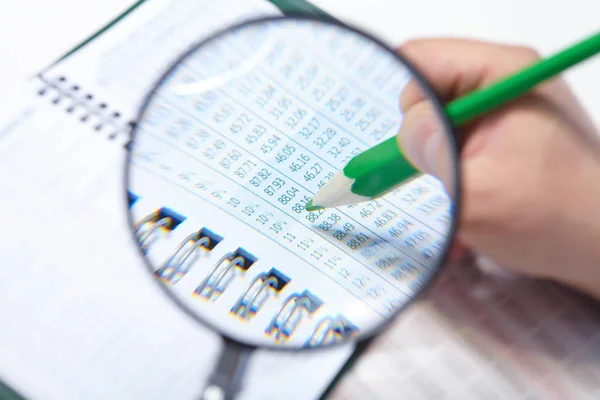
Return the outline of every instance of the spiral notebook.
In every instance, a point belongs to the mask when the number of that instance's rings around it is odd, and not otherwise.
[[[1,183],[9,196],[3,196],[2,205],[21,215],[11,234],[0,242],[0,255],[12,268],[2,268],[0,288],[0,378],[11,390],[1,391],[2,396],[22,396],[26,398],[69,399],[197,398],[213,369],[222,345],[218,334],[186,317],[156,286],[141,259],[126,221],[125,192],[123,183],[125,147],[136,108],[155,76],[182,48],[217,29],[248,18],[281,13],[281,9],[266,1],[154,1],[140,2],[115,25],[27,83],[4,103],[1,113],[0,145]],[[353,351],[352,345],[305,355],[258,350],[251,358],[241,392],[240,399],[314,399],[322,395]],[[223,251],[222,262],[230,253],[231,239],[220,234],[220,225],[194,227],[185,217],[162,207],[152,212],[143,227],[150,225],[152,217],[168,215],[174,227],[196,230],[178,244],[176,234],[170,236],[174,256],[160,273],[175,279],[182,270],[176,267],[197,256],[198,251],[215,254]],[[219,286],[218,295],[239,295],[232,312],[246,318],[267,313],[262,308],[268,289],[276,295],[294,287],[294,281],[275,270],[265,276],[254,276],[255,285],[247,291]],[[132,79],[133,68],[117,73],[105,67],[111,60],[120,60],[119,45],[138,50],[145,48],[139,39],[146,34],[142,41],[153,46],[149,57],[158,57],[145,72],[134,72],[143,76],[124,89],[110,79]],[[245,267],[259,262],[260,249],[233,249],[232,255],[244,257]],[[151,207],[147,200],[131,197],[131,207]],[[43,232],[34,246],[29,240],[34,231]]]
[[[343,326],[338,333],[352,333],[352,321],[325,319],[319,329],[306,329],[301,320],[278,321],[277,314],[296,305],[299,297],[316,309],[322,301],[311,286],[277,266],[253,273],[265,256],[262,247],[242,245],[219,221],[191,219],[183,204],[164,204],[131,192],[126,203],[123,182],[124,147],[129,138],[131,122],[148,89],[167,63],[194,41],[230,23],[252,17],[299,10],[321,13],[307,2],[242,0],[156,0],[139,2],[119,20],[36,77],[0,107],[0,185],[6,194],[2,198],[5,232],[0,247],[4,267],[0,271],[0,379],[15,392],[1,391],[0,395],[38,399],[196,399],[216,362],[221,344],[218,335],[188,318],[159,291],[140,258],[124,215],[128,206],[138,215],[138,234],[150,252],[163,254],[164,264],[154,273],[168,282],[177,283],[190,276],[198,259],[217,277],[230,267],[247,270],[243,282],[207,281],[208,285],[196,287],[198,296],[218,298],[232,317],[256,320],[276,334],[301,335],[308,343],[323,339],[323,330]],[[256,351],[243,384],[241,399],[315,399],[325,394],[340,399],[385,398],[436,399],[598,399],[600,321],[595,304],[548,283],[486,275],[471,264],[448,268],[428,298],[412,306],[383,336],[376,339],[358,359],[353,345],[306,355]],[[267,229],[280,230],[279,220],[259,212],[255,204],[237,204],[222,192],[209,191],[225,207],[242,207],[257,224],[268,223]],[[312,247],[307,257],[329,262],[321,249]],[[165,229],[169,234],[154,241],[153,232]],[[299,240],[300,250],[312,245]]]

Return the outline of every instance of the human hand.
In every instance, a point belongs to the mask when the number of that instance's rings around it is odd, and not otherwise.
[[[459,243],[515,271],[536,277],[556,280],[600,298],[600,148],[595,128],[563,80],[556,78],[539,86],[520,99],[462,127],[461,163],[463,184],[462,195],[463,202],[458,234]],[[423,39],[407,43],[398,50],[420,70],[445,102],[491,83],[539,59],[536,52],[526,48],[459,39]],[[405,117],[397,139],[406,156],[422,170],[447,181],[447,163],[440,160],[444,156],[433,141],[445,141],[442,131],[417,86],[409,84],[399,101]]]

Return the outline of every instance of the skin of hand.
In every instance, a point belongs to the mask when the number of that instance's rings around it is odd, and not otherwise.
[[[565,82],[559,76],[538,86],[525,96],[458,129],[462,180],[462,205],[458,228],[458,247],[465,247],[517,272],[533,277],[558,281],[600,299],[600,147],[596,129]],[[398,49],[428,80],[444,104],[453,99],[493,82],[537,61],[540,55],[530,48],[462,39],[445,38],[409,41]],[[440,127],[432,109],[415,82],[411,81],[402,93],[400,104],[405,116],[396,140],[407,157],[423,171],[436,176],[449,187],[448,180],[450,175],[448,153],[441,150],[446,132]]]

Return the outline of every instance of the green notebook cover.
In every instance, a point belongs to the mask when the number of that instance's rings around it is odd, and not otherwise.
[[[296,14],[300,13],[318,16],[329,19],[336,20],[334,17],[312,4],[304,0],[267,0],[276,6],[285,14]],[[75,53],[113,27],[133,12],[147,0],[137,0],[133,5],[92,35],[84,40],[71,50],[56,60],[55,64]],[[365,342],[358,345],[356,350],[349,360],[338,373],[321,398],[326,398],[336,384],[343,375],[351,366],[359,355],[367,346],[369,342]],[[6,384],[0,380],[0,400],[23,400],[24,398]]]

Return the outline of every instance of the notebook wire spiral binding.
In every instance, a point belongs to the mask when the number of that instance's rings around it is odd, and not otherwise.
[[[269,277],[266,273],[262,273],[255,278],[244,293],[235,304],[232,310],[242,318],[247,319],[250,312],[252,310],[255,303],[260,294],[264,293],[266,289],[273,285],[279,283],[276,277]],[[255,290],[251,292],[251,289],[259,282],[260,282]],[[246,296],[248,298],[245,302]]]
[[[135,229],[135,233],[138,238],[143,249],[147,250],[150,245],[157,239],[156,233],[162,228],[168,228],[171,224],[171,220],[168,216],[157,221],[142,221],[141,225]],[[143,231],[143,227],[149,222],[153,222],[151,227],[145,231]]]
[[[305,346],[308,347],[316,346],[331,343],[335,343],[341,339],[345,339],[353,335],[357,331],[356,327],[349,323],[346,318],[341,315],[334,318],[329,316],[324,318],[320,321],[310,337],[306,342]]]
[[[85,91],[77,84],[69,81],[66,77],[62,76],[50,79],[43,75],[39,73],[37,77],[41,87],[37,91],[37,96],[48,98],[51,104],[64,109],[65,113],[72,115],[74,118],[78,118],[81,123],[87,125],[93,130],[104,134],[108,140],[121,142],[126,146],[129,142],[135,125],[134,121],[125,122],[121,112],[117,110],[112,110],[107,103],[97,100],[93,94]]]
[[[318,324],[310,338],[307,341],[307,346],[312,346],[326,343],[327,339],[330,335],[334,337],[334,341],[336,332],[343,331],[343,322],[337,319],[327,317]]]
[[[282,289],[289,283],[290,279],[274,269],[271,269],[268,274],[264,272],[255,277],[242,294],[231,310],[233,314],[246,321],[256,314],[272,292],[277,297]]]
[[[213,267],[210,272],[198,287],[196,288],[195,293],[204,298],[214,301],[226,288],[230,281],[234,278],[236,266],[242,274],[254,263],[256,259],[248,253],[241,249],[238,249],[234,252],[226,253]]]
[[[274,317],[266,330],[266,334],[272,334],[275,341],[280,341],[284,338],[290,337],[293,333],[303,317],[302,311],[305,311],[309,316],[317,310],[322,305],[322,301],[307,291],[300,294],[296,293],[289,296]]]
[[[226,313],[244,323],[249,322],[263,307],[266,302],[273,298],[278,298],[293,280],[274,267],[267,271],[255,274],[249,273],[250,268],[258,261],[257,257],[241,247],[228,251],[212,263],[204,278],[189,294],[216,303],[234,279],[247,279],[248,273],[252,276],[249,283]],[[179,280],[193,268],[206,268],[200,264],[203,255],[207,255],[220,245],[224,238],[205,227],[183,235],[184,239],[177,243],[154,272],[158,278],[176,287]],[[320,298],[309,290],[305,289],[288,294],[283,301],[278,301],[274,313],[264,332],[276,342],[286,341],[290,339],[301,323],[312,320],[314,315],[325,304]],[[169,239],[170,234],[188,218],[167,207],[160,207],[142,216],[134,226],[136,238],[146,253],[156,242]],[[304,343],[304,347],[309,347],[332,343],[355,334],[360,330],[342,315],[326,315],[301,330],[310,329],[310,333]],[[131,207],[136,204],[139,197],[131,194],[132,198]]]
[[[185,220],[185,217],[167,208],[163,207],[149,214],[139,221],[134,227],[134,233],[144,253],[147,253],[152,244],[159,239],[159,237],[172,231]]]
[[[164,280],[175,284],[191,267],[195,259],[190,259],[193,253],[197,255],[199,250],[206,250],[210,245],[210,238],[206,237],[199,237],[199,232],[194,232],[182,241],[176,249],[162,266],[155,273]],[[184,249],[190,242],[193,244],[186,249]],[[179,257],[177,256],[181,253],[184,253]]]

